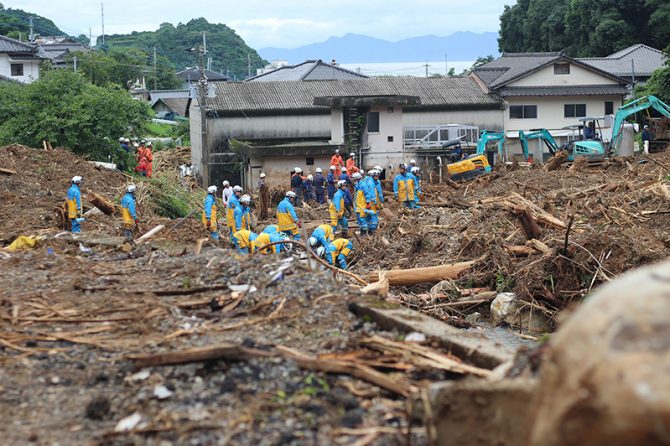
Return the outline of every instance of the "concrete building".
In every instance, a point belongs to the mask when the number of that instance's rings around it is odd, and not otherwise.
[[[579,124],[579,119],[590,116],[597,117],[615,114],[628,92],[628,83],[625,79],[559,52],[557,53],[505,53],[499,58],[476,69],[471,75],[485,91],[499,95],[505,103],[505,112],[503,116],[503,126],[506,132],[508,149],[514,154],[522,153],[518,142],[518,131],[545,128],[556,138],[559,144],[579,135],[579,131],[573,128]],[[605,126],[603,133],[604,138],[611,134],[611,120],[606,120],[600,123]]]
[[[10,38],[4,36],[0,36],[0,80],[17,82],[27,84],[39,79],[39,64],[48,57],[39,46],[32,44],[23,42]]]
[[[334,80],[216,83],[214,97],[206,100],[207,120],[203,127],[197,101],[193,99],[190,112],[193,165],[202,173],[203,161],[209,152],[209,183],[219,184],[225,179],[249,186],[255,183],[261,171],[266,173],[270,184],[288,184],[290,170],[297,166],[309,173],[319,167],[327,171],[330,158],[337,147],[343,154],[353,151],[360,166],[379,165],[393,169],[398,163],[417,156],[426,167],[436,166],[441,142],[460,129],[465,137],[476,140],[480,129],[501,130],[503,125],[502,102],[498,96],[483,91],[472,78],[431,78],[397,77],[385,78]]]

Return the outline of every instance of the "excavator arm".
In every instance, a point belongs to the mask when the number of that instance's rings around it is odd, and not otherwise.
[[[505,136],[504,132],[490,132],[486,130],[483,130],[478,141],[476,155],[484,155],[486,151],[487,144],[492,141],[497,141],[498,148],[498,152],[500,159],[503,159],[503,149],[505,140]]]
[[[519,139],[522,147],[524,160],[529,160],[528,140],[533,139],[539,139],[543,141],[549,150],[552,155],[559,151],[558,145],[548,130],[544,129],[534,129],[526,133],[522,130],[519,131]]]
[[[613,149],[618,154],[618,147],[621,141],[622,130],[625,119],[634,114],[649,108],[653,108],[666,117],[670,119],[670,106],[669,106],[653,95],[649,95],[631,102],[619,108],[615,116],[612,132],[612,138],[610,144],[610,149]]]

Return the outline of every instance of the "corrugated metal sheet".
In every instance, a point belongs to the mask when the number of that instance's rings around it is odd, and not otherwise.
[[[555,96],[610,95],[625,95],[629,92],[624,85],[614,85],[559,86],[555,87],[504,87],[499,90],[500,94],[505,97],[514,96]]]
[[[421,101],[421,106],[489,106],[493,108],[499,107],[502,102],[499,96],[485,93],[474,80],[468,77],[451,78],[388,77],[390,78],[377,78],[319,81],[288,81],[266,82],[216,83],[216,97],[208,100],[208,106],[215,110],[222,111],[251,110],[263,111],[280,110],[317,110],[325,108],[313,104],[315,97],[332,96],[382,96],[395,95],[418,96]]]
[[[368,78],[365,75],[348,70],[335,65],[325,63],[321,60],[310,60],[300,64],[284,66],[272,71],[247,79],[246,82],[290,81],[297,80],[302,80],[306,81],[317,80],[351,79],[360,78]]]

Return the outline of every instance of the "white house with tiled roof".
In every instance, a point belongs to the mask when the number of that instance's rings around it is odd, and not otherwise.
[[[638,44],[629,47],[605,57],[593,58],[580,58],[578,60],[601,70],[625,79],[629,82],[637,84],[645,82],[649,79],[654,71],[663,67],[667,60],[667,56],[661,51],[643,44]]]
[[[23,42],[0,35],[0,80],[9,81],[14,81],[22,83],[31,83],[39,78],[39,66],[42,61],[46,59],[46,55],[39,46]]]

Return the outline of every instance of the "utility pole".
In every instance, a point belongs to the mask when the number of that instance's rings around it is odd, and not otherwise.
[[[157,90],[157,61],[156,46],[154,46],[153,51],[153,64],[154,84],[154,90]]]
[[[29,19],[30,34],[29,32],[29,42],[34,43],[35,39],[35,35],[33,25],[33,19],[31,16]]]
[[[448,53],[445,52],[445,76],[448,76]]]
[[[93,45],[92,38],[92,27],[89,27],[89,47],[90,49]]]
[[[73,67],[75,74],[77,71],[77,58],[76,54],[73,58]]]
[[[203,187],[208,187],[210,180],[210,171],[209,167],[210,159],[210,148],[207,139],[207,120],[206,103],[208,84],[204,66],[205,62],[205,56],[204,37],[203,40],[203,46],[198,48],[199,56],[199,64],[198,101],[200,109],[201,131],[201,137],[200,139],[202,155],[202,175]]]
[[[101,3],[101,13],[102,31],[102,43],[104,46],[105,42],[105,38],[104,19],[104,3]]]
[[[429,74],[428,69],[431,65],[430,66],[426,60],[425,66],[424,64],[425,70],[425,77],[428,77]]]
[[[250,78],[251,76],[251,64],[250,55],[248,52],[248,77],[246,78]]]

